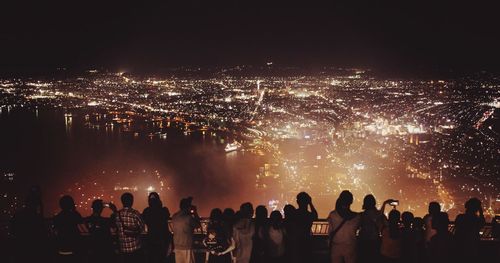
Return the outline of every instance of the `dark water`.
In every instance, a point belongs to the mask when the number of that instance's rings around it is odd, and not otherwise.
[[[87,214],[91,199],[98,196],[106,201],[113,200],[117,204],[119,196],[124,191],[114,191],[116,186],[138,187],[136,191],[132,191],[136,197],[136,206],[141,210],[146,205],[147,187],[152,186],[155,191],[159,191],[165,204],[173,211],[177,210],[179,198],[192,195],[202,215],[207,215],[212,207],[232,207],[236,209],[244,200],[262,204],[269,199],[255,189],[255,176],[265,160],[247,152],[234,152],[226,154],[223,150],[226,138],[222,135],[211,136],[197,132],[187,135],[175,128],[164,129],[169,136],[165,139],[158,137],[150,138],[145,134],[135,137],[132,132],[125,132],[119,127],[87,128],[84,124],[85,113],[79,112],[73,114],[69,124],[63,110],[39,110],[18,108],[8,112],[4,109],[0,117],[0,173],[14,173],[14,182],[2,182],[2,191],[21,198],[31,184],[38,184],[42,187],[46,214],[50,214],[57,210],[58,198],[63,194],[71,194],[80,205],[79,209],[83,214]],[[3,205],[8,205],[4,197]]]

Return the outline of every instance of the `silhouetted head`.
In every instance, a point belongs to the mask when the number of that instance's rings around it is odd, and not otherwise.
[[[399,225],[400,217],[401,215],[399,211],[395,209],[394,209],[389,212],[388,220],[389,234],[390,238],[395,239],[399,238],[400,236]]]
[[[210,217],[210,221],[221,221],[222,219],[222,210],[218,208],[215,208],[211,210]]]
[[[184,211],[190,211],[192,204],[192,202],[193,198],[191,197],[186,197],[188,198],[184,198],[180,200],[180,209]]]
[[[162,203],[159,194],[156,192],[151,192],[148,196],[148,206],[152,208],[160,208],[162,207]]]
[[[132,194],[127,192],[121,195],[121,200],[123,207],[126,207],[131,208],[133,204],[134,200],[134,198]]]
[[[353,196],[351,192],[346,190],[345,190],[340,193],[340,194],[336,202],[335,210],[337,211],[340,216],[344,219],[352,219],[355,215],[355,213],[350,210],[350,207],[353,202]]]
[[[363,202],[362,208],[363,210],[376,209],[376,201],[375,197],[371,194],[369,194],[364,197]]]
[[[441,212],[433,216],[432,221],[432,228],[436,230],[439,233],[447,232],[448,230],[449,221],[449,217],[447,213],[445,212]]]
[[[235,211],[231,208],[225,208],[222,215],[224,221],[228,223],[234,222],[235,216]]]
[[[412,228],[418,230],[423,230],[423,228],[425,223],[423,219],[424,218],[418,217],[416,217],[413,219]]]
[[[300,210],[302,208],[307,208],[307,206],[311,201],[311,197],[305,192],[300,192],[298,195],[297,193],[296,200]]]
[[[345,190],[341,192],[336,202],[336,210],[342,210],[349,209],[351,204],[353,203],[353,196],[351,192],[347,190]]]
[[[243,203],[240,207],[240,214],[241,218],[252,218],[254,213],[253,205],[249,202],[245,202],[247,203]]]
[[[284,211],[284,215],[287,220],[289,220],[293,218],[295,213],[296,209],[293,205],[289,204],[287,204],[286,206],[285,204],[283,211]]]
[[[411,212],[406,211],[402,213],[401,218],[403,225],[407,228],[411,228],[411,226],[413,222],[414,216]]]
[[[466,213],[469,214],[474,214],[481,210],[481,202],[479,199],[475,198],[470,198],[465,204]]]
[[[398,210],[394,209],[389,212],[388,219],[389,224],[399,224],[400,219],[401,215],[401,214]]]
[[[431,216],[432,215],[439,213],[441,210],[440,204],[437,202],[431,202],[429,203],[428,212]]]
[[[270,215],[270,221],[272,226],[275,227],[279,227],[282,223],[283,219],[282,215],[279,211],[275,210],[276,211],[272,211]]]
[[[93,211],[94,214],[100,215],[102,212],[104,208],[103,200],[99,199],[97,199],[93,201],[91,207]]]
[[[258,220],[264,220],[268,218],[268,211],[266,207],[262,205],[260,205],[256,207],[255,214],[255,218]]]
[[[59,207],[60,205],[61,210],[66,211],[72,211],[76,210],[74,201],[72,197],[68,195],[64,195],[64,196],[60,198],[59,203]]]

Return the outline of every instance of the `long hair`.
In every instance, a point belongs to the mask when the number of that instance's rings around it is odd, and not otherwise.
[[[369,194],[364,197],[363,202],[362,208],[363,210],[376,209],[376,201],[375,197],[371,194]]]
[[[162,208],[162,203],[158,193],[156,192],[151,192],[148,197],[148,206],[151,208]]]
[[[335,209],[342,218],[346,220],[349,220],[355,217],[356,213],[352,212],[350,208],[351,203],[352,204],[353,200],[353,196],[351,192],[346,190],[342,191],[338,198],[336,202]]]

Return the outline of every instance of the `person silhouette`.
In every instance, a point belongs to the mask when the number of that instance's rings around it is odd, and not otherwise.
[[[207,250],[205,256],[205,263],[231,263],[232,259],[232,252],[235,247],[235,242],[232,237],[227,235],[228,233],[224,227],[223,218],[223,214],[221,210],[217,208],[213,208],[211,212],[209,222],[207,228],[207,236],[203,239],[203,243]]]
[[[430,202],[428,208],[428,214],[425,215],[423,219],[424,219],[425,225],[425,241],[427,245],[430,241],[433,235],[436,234],[436,230],[432,228],[432,221],[433,215],[436,215],[440,213],[441,209],[440,204],[437,202]]]
[[[265,257],[262,262],[276,263],[285,262],[285,249],[286,231],[283,222],[283,218],[280,212],[275,210],[271,212],[270,217],[269,223],[263,228],[261,228],[261,234],[263,238],[265,249]]]
[[[429,246],[429,262],[434,263],[441,263],[454,262],[455,248],[454,239],[452,234],[448,231],[449,219],[448,214],[444,212],[440,212],[433,215],[432,226],[436,232],[432,237]]]
[[[381,231],[382,235],[381,250],[382,262],[400,262],[402,254],[402,230],[399,225],[400,217],[401,215],[399,211],[394,208],[389,213],[388,219],[386,225],[383,226]]]
[[[479,258],[480,231],[485,224],[485,220],[480,199],[472,198],[465,203],[465,208],[466,210],[464,214],[459,214],[455,220],[455,239],[457,243],[457,252],[460,254],[459,259],[463,262],[471,262]]]
[[[143,244],[141,239],[141,235],[145,230],[145,224],[139,212],[132,208],[135,199],[131,193],[124,193],[121,197],[123,208],[117,212],[115,216],[114,216],[117,229],[119,249],[121,257],[123,262],[141,262],[143,259]]]
[[[32,262],[46,259],[47,230],[43,215],[43,208],[39,186],[32,186],[25,200],[23,207],[15,213],[10,222],[10,234],[12,238],[14,258],[15,262]]]
[[[264,261],[265,255],[265,247],[263,233],[262,229],[266,228],[268,224],[268,212],[266,207],[262,205],[258,205],[255,210],[255,233],[253,237],[253,241],[251,261],[256,263]]]
[[[500,216],[496,215],[497,216],[493,217],[491,222],[492,228],[492,237],[495,238],[500,238],[500,225],[499,220],[500,222]]]
[[[356,237],[356,233],[359,228],[361,219],[360,214],[353,212],[350,207],[353,202],[353,196],[351,192],[344,190],[340,194],[336,202],[335,210],[331,212],[328,217],[329,229],[330,262],[335,263],[342,263],[340,262],[351,263],[356,262],[357,258],[356,244],[357,242]]]
[[[419,217],[415,217],[413,220],[412,226],[416,248],[416,262],[423,262],[425,258],[426,254],[425,241],[425,234],[424,223],[425,225],[423,218]]]
[[[255,225],[252,219],[254,211],[252,203],[247,202],[242,204],[238,213],[240,218],[235,223],[233,227],[233,238],[235,242],[236,247],[234,251],[235,263],[249,263],[251,258],[253,244],[252,240],[255,233]]]
[[[225,232],[228,237],[232,237],[232,231],[233,225],[235,221],[235,211],[231,208],[225,208],[222,214],[222,221],[223,227]]]
[[[112,222],[110,218],[103,217],[102,214],[105,206],[104,201],[97,199],[93,201],[91,206],[92,210],[92,214],[84,219],[85,223],[89,231],[88,247],[89,251],[89,262],[109,262],[113,260],[113,242],[111,232],[111,228]],[[115,212],[116,212],[116,206],[111,203],[105,205]]]
[[[312,202],[311,196],[305,192],[300,192],[296,197],[298,208],[295,212],[295,219],[297,230],[296,235],[297,233],[298,251],[298,262],[309,262],[312,257],[312,238],[311,229],[314,221],[318,220],[318,214]]]
[[[406,211],[401,214],[401,221],[403,226],[402,229],[402,253],[401,257],[403,262],[411,263],[412,262],[417,263],[417,246],[415,236],[415,230],[412,226],[414,219],[414,215],[410,212]]]
[[[84,223],[83,219],[79,212],[76,211],[76,207],[73,199],[70,195],[65,195],[60,198],[59,203],[61,210],[54,218],[53,222],[56,233],[56,240],[58,251],[58,259],[62,262],[76,262],[81,260],[82,254],[82,239],[80,234]]]
[[[172,247],[173,243],[172,236],[168,226],[168,221],[170,218],[170,213],[167,207],[164,207],[162,202],[158,193],[152,191],[148,196],[148,206],[143,210],[142,217],[147,227],[146,250],[148,262],[155,263],[165,262],[172,252]]]
[[[193,197],[188,197],[181,199],[180,204],[180,210],[172,216],[172,222],[174,246],[175,260],[176,263],[192,263],[195,261],[193,247],[193,242],[194,230],[200,227],[200,219],[197,212],[197,208],[192,203]]]
[[[285,230],[287,234],[285,237],[285,248],[286,246],[285,255],[285,262],[290,262],[294,263],[298,262],[298,257],[297,255],[299,250],[298,239],[297,224],[295,214],[296,216],[296,209],[292,204],[288,204],[283,207],[284,214],[284,218],[283,223]]]
[[[381,211],[376,208],[376,200],[373,195],[369,194],[364,197],[362,207],[364,211],[361,214],[359,236],[359,253],[358,253],[360,262],[370,262],[377,261],[380,257],[380,230],[384,222],[385,217]]]

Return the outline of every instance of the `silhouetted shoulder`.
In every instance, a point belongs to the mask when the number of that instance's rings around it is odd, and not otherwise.
[[[456,225],[457,224],[462,223],[464,218],[465,214],[461,214],[457,215],[457,216],[455,220]]]

